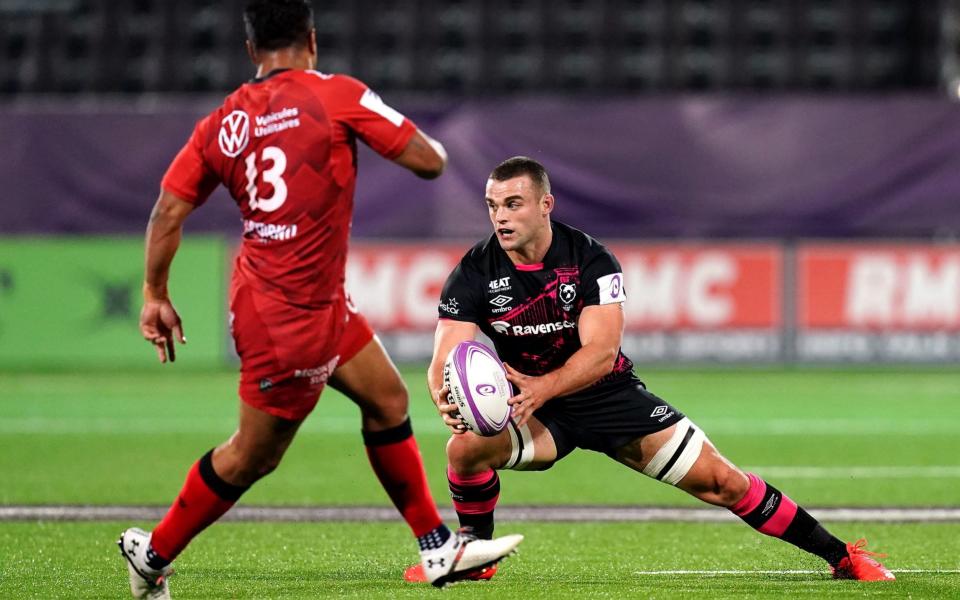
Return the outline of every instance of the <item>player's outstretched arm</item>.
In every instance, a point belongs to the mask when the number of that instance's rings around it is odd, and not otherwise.
[[[140,318],[140,327],[143,337],[155,346],[160,362],[175,361],[174,339],[182,344],[186,343],[180,318],[170,300],[167,287],[170,267],[180,243],[183,222],[193,209],[194,205],[167,191],[162,191],[152,210],[146,233],[145,246],[145,272],[143,290],[144,302]]]
[[[394,161],[424,179],[433,179],[441,175],[447,163],[447,154],[442,144],[418,129],[399,156]]]
[[[448,388],[444,385],[443,378],[444,363],[447,356],[454,347],[461,342],[475,339],[478,329],[477,325],[473,323],[440,318],[435,334],[435,340],[433,356],[427,374],[427,381],[431,396],[444,422],[454,434],[462,434],[467,430],[456,416],[458,406],[448,402]]]

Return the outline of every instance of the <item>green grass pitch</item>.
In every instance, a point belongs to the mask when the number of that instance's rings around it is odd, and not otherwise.
[[[688,414],[730,459],[761,474],[805,506],[960,506],[960,372],[938,370],[645,370],[640,373],[651,389]],[[850,539],[866,534],[873,547],[890,553],[887,566],[904,571],[893,586],[830,581],[817,560],[738,524],[622,523],[543,524],[503,523],[499,531],[526,533],[528,539],[492,583],[454,586],[452,595],[515,597],[764,597],[824,596],[960,597],[960,544],[960,524],[837,523],[830,528]],[[135,372],[0,372],[0,504],[168,504],[175,495],[191,462],[232,433],[236,415],[235,373],[191,371],[185,353],[183,363]],[[176,564],[180,574],[171,581],[176,597],[421,597],[426,590],[399,581],[401,569],[416,556],[403,524],[272,524],[230,523],[217,525],[197,539]],[[112,542],[127,523],[0,523],[0,598],[124,597],[125,575]],[[356,409],[339,395],[328,391],[302,430],[279,470],[246,494],[243,503],[279,505],[385,505],[388,501],[366,464]],[[503,473],[502,504],[698,505],[676,489],[651,481],[596,453],[576,452],[546,473]],[[436,499],[446,505],[443,448],[446,436],[424,390],[422,368],[404,370],[412,394],[411,413]],[[658,571],[704,571],[695,575]]]
[[[708,524],[551,524],[517,523],[500,527],[505,532],[524,532],[528,537],[517,556],[509,558],[492,581],[459,583],[442,592],[444,598],[710,598],[774,597],[833,598],[870,597],[907,598],[956,598],[960,592],[960,574],[929,571],[956,569],[956,541],[960,525],[869,525],[873,538],[898,556],[889,562],[892,568],[925,571],[898,574],[898,582],[867,583],[831,580],[818,560],[775,540],[763,537],[743,526]],[[415,558],[415,551],[404,525],[379,523],[253,524],[221,523],[197,538],[177,562],[178,573],[170,580],[174,598],[422,598],[441,593],[423,585],[403,583],[401,573]],[[8,523],[0,526],[0,552],[4,565],[0,585],[0,598],[122,598],[127,593],[126,570],[112,542],[127,523]],[[694,570],[745,571],[731,574],[661,574],[654,571]],[[847,524],[834,527],[840,534],[857,535],[861,527]]]

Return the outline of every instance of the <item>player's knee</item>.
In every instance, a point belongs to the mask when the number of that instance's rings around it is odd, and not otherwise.
[[[224,465],[229,474],[229,480],[236,485],[248,486],[272,472],[278,467],[282,457],[282,453],[271,452],[265,453],[255,452],[237,448],[233,454],[232,460]]]
[[[446,451],[448,463],[455,472],[462,473],[470,473],[492,468],[494,464],[490,439],[467,433],[459,435],[454,435],[448,440]]]
[[[371,421],[381,429],[386,429],[400,425],[408,418],[409,398],[406,387],[402,382],[398,383],[378,392],[369,402],[360,403],[360,407],[365,420]]]
[[[749,487],[749,480],[741,471],[725,464],[723,468],[714,469],[713,478],[714,483],[712,492],[716,499],[716,503],[722,506],[733,506],[745,495]]]
[[[382,410],[384,415],[401,421],[405,420],[408,412],[409,404],[409,395],[405,384],[401,380],[390,388],[382,405]]]
[[[255,460],[250,461],[245,470],[245,476],[250,484],[272,473],[280,465],[281,456],[270,456],[266,457],[260,457]]]
[[[261,478],[275,471],[279,465],[280,461],[280,457],[273,457],[261,461],[255,466],[254,473],[257,479]]]

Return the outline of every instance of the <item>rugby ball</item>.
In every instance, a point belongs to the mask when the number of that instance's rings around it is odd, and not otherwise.
[[[447,356],[444,366],[444,381],[449,391],[449,401],[458,405],[459,418],[467,429],[481,436],[494,436],[505,428],[510,418],[510,407],[506,401],[513,395],[512,387],[506,378],[505,368],[493,351],[481,343],[474,341],[465,341],[454,347]]]

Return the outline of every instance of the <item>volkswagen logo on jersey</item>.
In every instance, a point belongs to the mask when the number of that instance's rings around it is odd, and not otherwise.
[[[246,112],[239,110],[235,110],[222,119],[218,139],[219,146],[224,155],[231,158],[237,156],[247,146],[249,139],[249,117]]]

